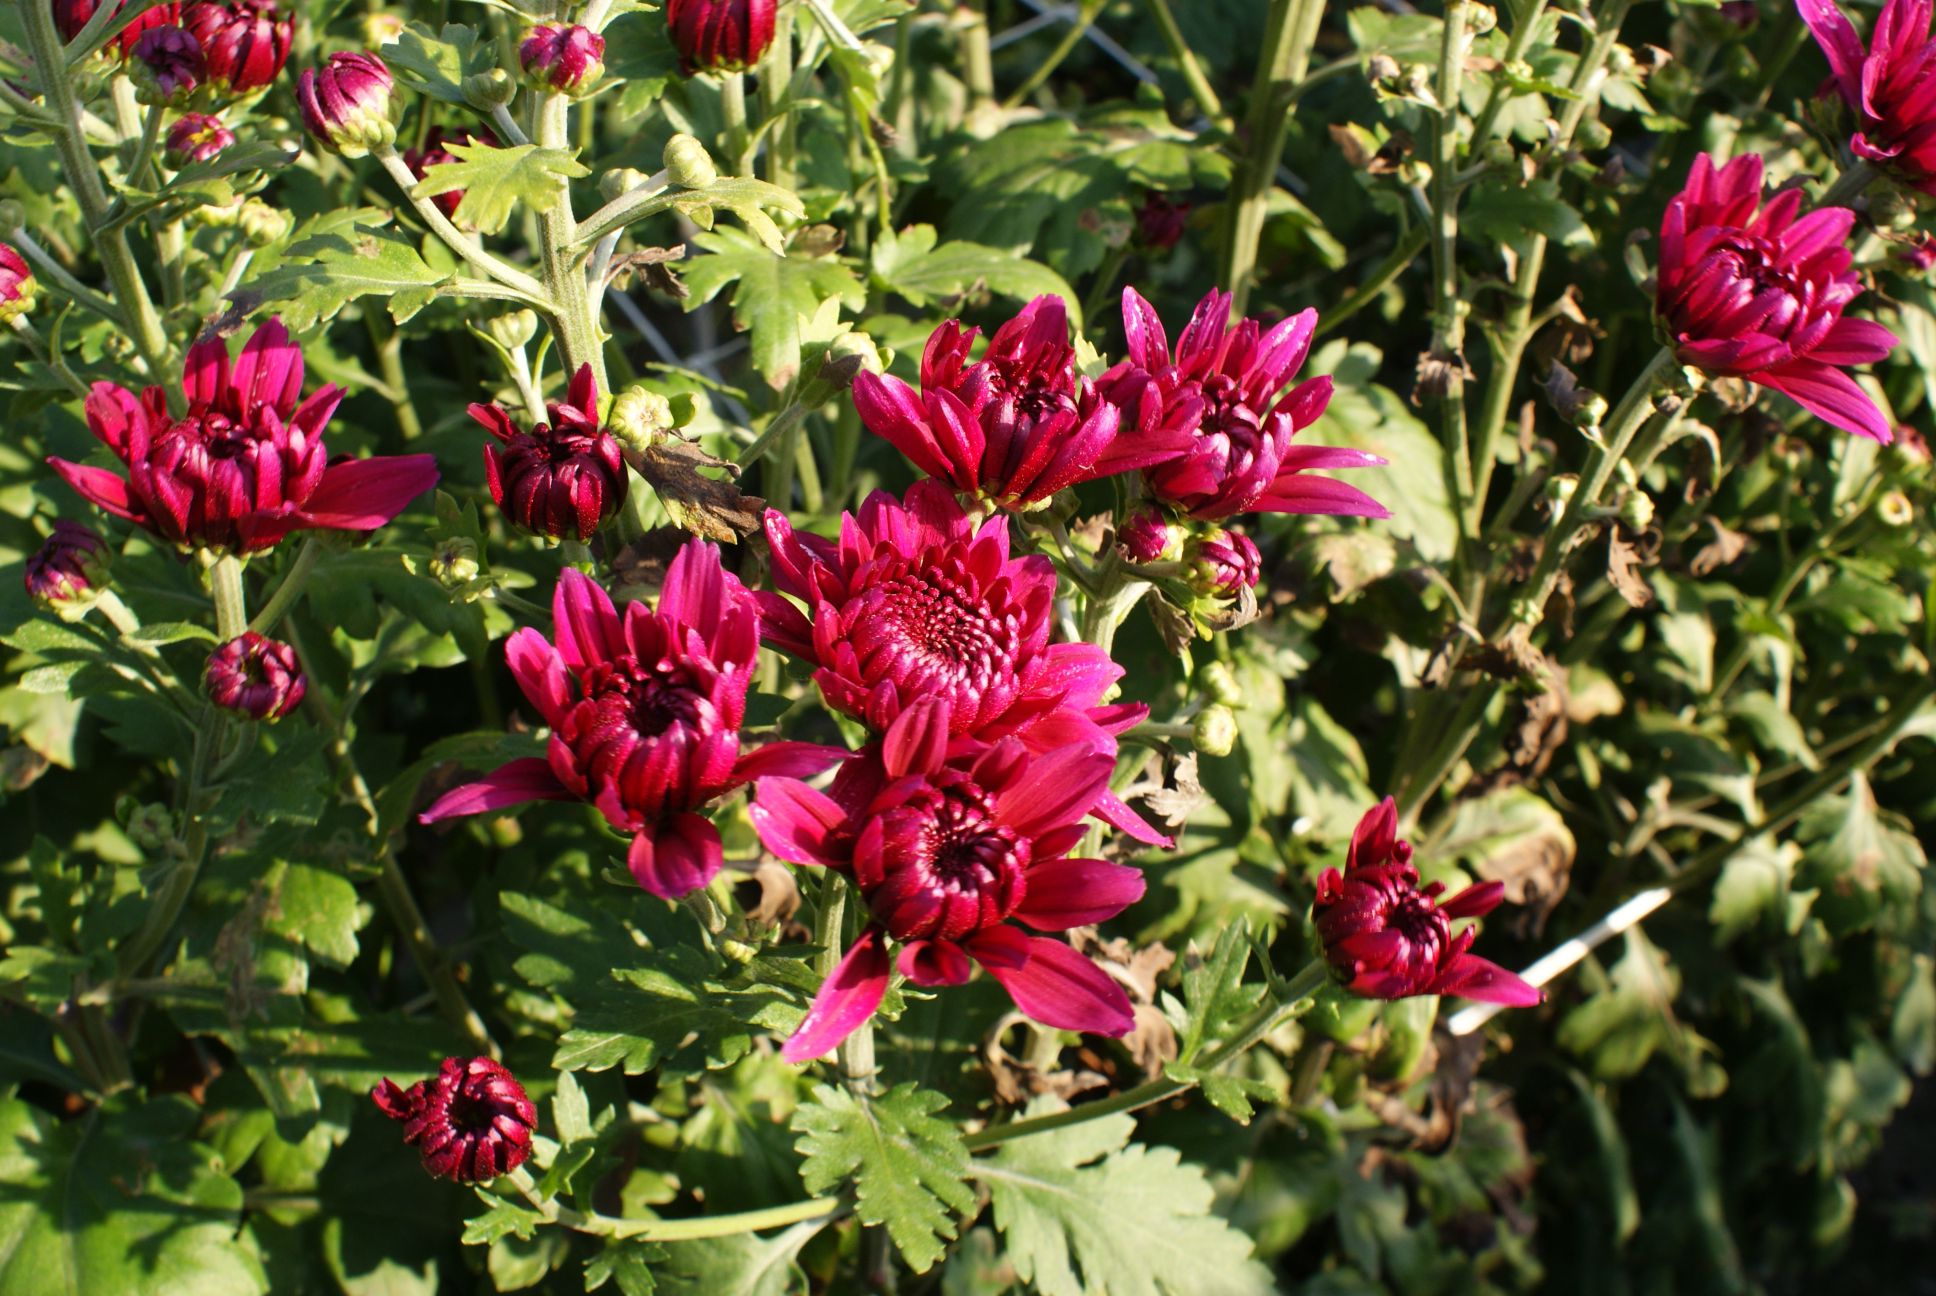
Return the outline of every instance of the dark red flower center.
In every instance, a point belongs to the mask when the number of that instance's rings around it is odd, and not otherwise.
[[[1006,614],[950,564],[943,566],[908,566],[870,585],[857,598],[848,639],[858,655],[862,677],[868,681],[892,680],[906,701],[926,695],[946,696],[955,704],[975,704],[989,687],[1015,674],[1021,636],[1018,618]]]
[[[992,796],[964,773],[946,769],[900,804],[883,813],[879,876],[862,876],[873,912],[901,939],[955,939],[1002,921],[1020,906],[1026,890],[1026,873],[1032,857],[1031,842],[996,821]]]
[[[713,711],[702,682],[676,662],[664,662],[655,669],[630,656],[625,656],[593,666],[584,686],[596,710],[596,719],[587,736],[600,746],[622,737],[657,738],[676,726],[701,727]]]

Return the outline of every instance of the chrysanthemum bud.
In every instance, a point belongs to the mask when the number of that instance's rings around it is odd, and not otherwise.
[[[478,579],[481,573],[477,546],[471,539],[462,536],[446,538],[433,551],[427,563],[430,574],[440,585],[449,590],[459,589]]]
[[[149,29],[133,44],[128,70],[139,102],[153,106],[182,107],[188,103],[206,76],[206,61],[199,42],[192,34],[180,27],[162,26]]]
[[[691,135],[674,134],[667,143],[663,152],[663,162],[670,180],[683,188],[694,189],[706,188],[718,180],[718,172],[713,160],[703,144]]]
[[[1628,492],[1622,501],[1619,512],[1620,519],[1628,529],[1637,533],[1646,531],[1654,522],[1656,507],[1650,495],[1644,490],[1636,487]]]
[[[498,442],[485,447],[488,489],[508,520],[528,533],[553,539],[589,540],[603,521],[615,514],[624,501],[629,482],[617,439],[599,424],[597,390],[589,365],[581,366],[572,379],[565,403],[547,405],[550,421],[522,431],[501,407],[479,403],[471,405],[469,412]]]
[[[620,393],[614,402],[608,422],[609,430],[625,448],[641,452],[663,438],[674,427],[674,415],[669,401],[661,394],[639,386],[633,386]]]
[[[1491,6],[1468,1],[1466,5],[1466,27],[1474,36],[1482,36],[1494,30],[1497,25],[1497,13]]]
[[[371,49],[399,40],[407,26],[404,19],[394,13],[376,12],[365,15],[363,21],[364,44]]]
[[[20,254],[9,245],[0,242],[0,327],[7,326],[31,309],[38,292],[38,283],[32,269]]]
[[[116,816],[128,837],[144,852],[153,853],[167,850],[175,842],[175,819],[168,807],[157,802],[141,802],[125,795],[116,803]]]
[[[321,69],[305,69],[298,79],[297,97],[305,127],[318,142],[347,158],[361,157],[394,145],[396,134],[393,99],[394,81],[385,63],[374,54],[340,50],[329,55]]]
[[[387,1078],[372,1091],[372,1099],[385,1115],[404,1124],[405,1143],[419,1150],[423,1166],[430,1174],[464,1183],[486,1183],[521,1166],[532,1154],[531,1136],[537,1125],[537,1110],[520,1084],[508,1070],[488,1057],[446,1058],[436,1076],[403,1089]]]
[[[1879,499],[1876,506],[1877,517],[1887,526],[1894,528],[1908,527],[1914,520],[1915,512],[1913,504],[1904,492],[1892,489],[1884,493]]]
[[[180,117],[170,126],[164,141],[163,161],[171,170],[179,170],[192,164],[210,161],[235,143],[235,137],[218,118],[207,114],[189,113]]]
[[[1201,710],[1193,721],[1192,734],[1193,744],[1200,753],[1215,757],[1227,756],[1234,750],[1239,734],[1236,716],[1228,706],[1212,705]]]
[[[275,80],[287,61],[293,38],[294,19],[282,13],[274,0],[230,0],[226,3],[200,0],[187,8],[182,23],[201,45],[210,84],[238,96],[267,86]]]
[[[1117,543],[1131,563],[1146,564],[1162,561],[1176,561],[1181,559],[1183,532],[1169,522],[1161,510],[1151,507],[1138,511],[1119,525],[1117,532]]]
[[[645,185],[651,179],[647,174],[634,168],[618,167],[605,172],[599,179],[598,185],[601,196],[609,202]]]
[[[183,5],[176,0],[166,3],[149,3],[145,0],[113,0],[113,7],[117,16],[131,5],[139,13],[105,48],[125,58],[143,33],[153,28],[180,23]],[[64,41],[71,42],[75,40],[101,6],[98,0],[51,0],[51,10]]]
[[[79,619],[92,607],[107,584],[108,549],[99,536],[83,524],[61,519],[38,550],[28,558],[25,571],[25,589],[37,607],[70,621]]]
[[[515,80],[503,68],[492,68],[466,77],[460,86],[467,104],[480,112],[491,113],[495,108],[507,105],[515,96],[517,88]]]
[[[299,706],[306,691],[306,678],[293,648],[288,644],[265,637],[251,630],[219,646],[208,659],[204,680],[207,696],[217,705],[256,720],[277,720]]]
[[[1211,528],[1189,547],[1188,560],[1191,564],[1191,583],[1200,593],[1230,597],[1255,587],[1262,576],[1262,556],[1254,542],[1240,532]]]
[[[1234,673],[1228,665],[1221,661],[1211,661],[1197,671],[1195,678],[1199,688],[1215,702],[1233,708],[1241,707],[1246,699]]]
[[[269,246],[287,237],[293,226],[292,217],[286,212],[254,197],[250,197],[242,203],[236,214],[236,226],[253,247],[261,248]]]
[[[537,90],[554,90],[575,97],[589,93],[603,75],[604,38],[586,27],[539,25],[528,30],[519,48],[519,59],[528,85]]]
[[[516,350],[529,344],[536,335],[539,322],[535,312],[528,309],[522,309],[494,317],[487,326],[492,339],[508,350]]]
[[[697,72],[744,70],[759,60],[774,40],[777,0],[667,0],[666,16],[671,38],[680,55],[682,70],[689,76]]]
[[[1549,478],[1543,487],[1554,518],[1562,514],[1570,504],[1579,486],[1578,476],[1571,474],[1560,474]]]

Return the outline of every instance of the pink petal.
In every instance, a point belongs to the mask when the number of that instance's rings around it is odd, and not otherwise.
[[[1058,931],[1111,919],[1143,896],[1146,883],[1140,869],[1092,859],[1060,859],[1038,863],[1028,870],[1025,900],[1013,916],[1037,930]]]
[[[1893,428],[1859,385],[1844,371],[1811,359],[1801,359],[1754,376],[1754,381],[1785,394],[1831,425],[1886,445],[1893,440]]]
[[[1128,353],[1132,361],[1144,370],[1155,374],[1170,364],[1169,345],[1165,330],[1156,309],[1132,287],[1125,286],[1122,297],[1122,310]]]
[[[1355,486],[1329,478],[1296,472],[1280,474],[1253,506],[1254,511],[1342,516],[1357,516],[1380,519],[1391,517],[1389,509]]]
[[[765,849],[782,860],[799,865],[836,866],[845,863],[851,828],[846,810],[826,795],[792,778],[771,778],[759,780],[748,814]]]
[[[827,1054],[876,1011],[888,985],[890,964],[884,931],[875,925],[864,930],[819,990],[806,1017],[781,1050],[784,1061],[798,1064]]]
[[[211,337],[198,342],[190,347],[184,362],[183,391],[190,405],[215,405],[230,387],[227,343],[221,337]]]
[[[513,633],[506,642],[505,653],[506,661],[521,690],[548,724],[555,727],[570,704],[569,677],[562,659],[550,643],[536,629],[525,627]]]
[[[816,775],[851,757],[852,753],[845,748],[788,740],[769,743],[753,751],[741,754],[731,773],[728,786],[734,788],[765,777],[801,778]]]
[[[621,624],[611,599],[597,583],[576,569],[565,569],[555,589],[553,603],[555,642],[568,667],[575,672],[581,672],[590,665],[615,659],[627,652]]]
[[[951,986],[965,984],[972,974],[972,962],[959,945],[949,941],[916,940],[903,943],[896,962],[904,976],[914,983],[925,986]]]
[[[1808,351],[1808,359],[1835,366],[1872,363],[1886,359],[1901,342],[1888,328],[1870,320],[1841,318],[1833,324],[1824,340]]]
[[[856,411],[866,427],[889,442],[929,477],[951,479],[953,469],[928,428],[924,409],[917,393],[903,381],[891,375],[878,375],[863,369],[853,380],[852,394]]]
[[[1124,991],[1097,966],[1063,942],[1043,937],[1030,937],[1010,927],[993,927],[979,932],[967,942],[968,952],[1006,989],[1022,1012],[1036,1022],[1061,1029],[1120,1037],[1129,1033],[1134,1023],[1132,1007]]]
[[[1112,791],[1105,788],[1089,812],[1094,817],[1143,844],[1166,849],[1174,844],[1173,839],[1150,826]]]
[[[85,420],[98,439],[125,460],[127,456],[131,428],[147,424],[147,412],[132,393],[112,383],[98,382],[91,387],[84,403]]]
[[[147,510],[130,494],[127,481],[111,471],[74,463],[57,457],[49,457],[46,462],[78,493],[88,501],[121,518],[152,527]]]
[[[1532,1007],[1543,1001],[1542,992],[1515,974],[1489,961],[1470,954],[1460,954],[1450,961],[1434,981],[1431,992],[1513,1007]]]
[[[454,789],[441,797],[419,816],[419,822],[427,824],[449,818],[474,815],[539,800],[572,800],[576,797],[558,781],[545,759],[533,757],[511,761],[477,781]]]
[[[1450,918],[1480,917],[1494,909],[1503,900],[1504,890],[1503,883],[1495,880],[1471,885],[1439,905],[1440,910]]]
[[[1347,869],[1381,866],[1391,857],[1397,838],[1396,832],[1397,820],[1395,800],[1389,796],[1365,814],[1354,832],[1347,856]]]
[[[628,868],[642,889],[662,898],[674,901],[707,885],[719,871],[723,861],[723,847],[718,832],[706,818],[685,811],[657,824],[649,824],[635,836],[628,854]]]
[[[1087,746],[1066,747],[1036,759],[1019,785],[1004,792],[997,801],[996,819],[1025,837],[1036,837],[1049,830],[1076,822],[1088,812],[1105,789],[1115,762],[1112,756]]]
[[[682,546],[669,565],[657,609],[660,616],[700,630],[712,642],[712,632],[723,622],[729,591],[729,579],[723,568],[718,548],[704,540],[692,539]],[[737,587],[738,579],[731,579],[730,584]]]
[[[903,709],[890,726],[883,741],[882,757],[885,768],[891,777],[898,778],[913,774],[933,774],[945,761],[949,739],[951,712],[949,702],[940,698],[927,698],[916,702]]]
[[[303,504],[299,519],[312,527],[363,532],[377,529],[395,518],[410,502],[436,485],[439,475],[433,455],[412,455],[346,460],[327,467],[316,491]]]
[[[256,403],[272,406],[285,421],[290,418],[296,407],[304,375],[304,367],[300,350],[291,340],[279,317],[273,317],[257,329],[240,351],[230,378],[230,386],[241,398],[244,407]]]

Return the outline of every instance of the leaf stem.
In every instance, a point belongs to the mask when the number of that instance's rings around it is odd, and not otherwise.
[[[415,197],[413,191],[418,182],[394,147],[385,147],[375,152],[374,156],[397,185],[416,213],[455,255],[491,279],[524,295],[535,306],[548,312],[554,309],[541,282],[484,250],[477,240],[459,231],[431,199]]]
[[[1171,54],[1177,61],[1184,80],[1203,115],[1216,125],[1227,125],[1224,105],[1211,84],[1181,31],[1168,0],[1145,0],[1147,5]]]
[[[1228,200],[1229,218],[1223,280],[1233,297],[1232,312],[1241,317],[1246,311],[1263,230],[1290,119],[1283,106],[1308,67],[1309,53],[1322,17],[1324,0],[1272,0],[1245,123],[1246,152]]]
[[[309,577],[322,554],[322,543],[312,536],[304,540],[300,549],[272,595],[249,624],[249,628],[260,634],[272,635],[285,615],[301,595]]]
[[[1856,159],[1850,166],[1843,170],[1833,184],[1828,187],[1817,201],[1816,207],[1847,207],[1863,193],[1880,174],[1871,163],[1863,159]]]
[[[850,1212],[852,1204],[840,1198],[816,1198],[748,1212],[677,1220],[631,1220],[580,1211],[539,1197],[534,1180],[527,1169],[520,1167],[505,1176],[546,1220],[582,1233],[618,1239],[667,1242],[712,1239],[807,1223],[829,1223]]]
[[[1087,35],[1102,7],[1104,0],[1081,0],[1062,38],[1046,58],[1039,62],[1020,86],[1003,101],[1004,110],[1013,111],[1026,102],[1052,75]]]

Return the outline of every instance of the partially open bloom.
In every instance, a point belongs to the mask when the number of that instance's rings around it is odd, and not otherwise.
[[[150,387],[139,398],[113,383],[95,383],[84,405],[89,428],[126,465],[128,476],[51,457],[48,461],[73,488],[91,502],[180,546],[250,553],[270,548],[290,532],[305,529],[373,530],[391,521],[409,502],[435,484],[438,475],[432,455],[328,460],[322,434],[343,393],[329,384],[298,404],[304,373],[303,357],[278,318],[260,326],[232,363],[222,338],[206,339],[189,349],[182,386],[189,408],[179,420],[170,416],[161,387]]]
[[[109,47],[125,57],[144,33],[153,28],[180,23],[182,7],[178,0],[169,3],[147,4],[134,0],[134,7],[140,13],[116,38]],[[52,0],[52,9],[56,24],[65,41],[73,42],[101,6],[96,0]],[[128,7],[130,0],[122,0],[114,7],[117,15]]]
[[[1856,117],[1858,127],[1850,140],[1851,151],[1912,187],[1936,195],[1936,47],[1930,36],[1932,0],[1886,0],[1872,32],[1869,50],[1865,51],[1852,23],[1831,0],[1798,0],[1799,12],[1829,61],[1837,91]]]
[[[529,29],[519,47],[520,65],[533,88],[557,90],[575,97],[590,92],[603,75],[604,38],[584,26],[537,25]]]
[[[348,158],[360,157],[394,144],[396,134],[392,96],[395,81],[384,62],[374,54],[348,51],[331,52],[321,69],[305,69],[298,78],[297,99],[306,129],[320,143]]]
[[[25,571],[25,589],[36,606],[70,620],[78,618],[94,604],[107,582],[108,548],[98,535],[84,525],[64,519],[56,522],[50,535],[27,561]]]
[[[183,23],[200,44],[205,57],[210,82],[232,94],[243,94],[268,86],[279,75],[289,55],[293,38],[294,19],[282,12],[274,0],[198,0],[185,11]]]
[[[292,646],[248,631],[216,648],[207,662],[204,679],[207,696],[217,705],[256,720],[276,720],[290,713],[300,704],[306,692],[306,678]]]
[[[597,387],[588,363],[574,374],[565,403],[547,405],[550,421],[521,431],[502,407],[477,402],[468,407],[472,417],[489,431],[499,444],[484,446],[488,486],[493,499],[513,523],[534,535],[588,541],[603,520],[616,512],[625,498],[628,477],[618,441],[599,424]]]
[[[458,160],[446,147],[450,144],[467,145],[480,144],[495,148],[501,145],[494,133],[483,127],[465,126],[447,130],[442,127],[433,127],[425,136],[421,146],[406,149],[402,154],[405,164],[418,179],[423,179],[431,168]],[[446,216],[454,218],[465,191],[458,189],[435,194],[432,199],[444,212]]]
[[[1172,524],[1159,508],[1146,507],[1121,522],[1117,529],[1117,544],[1131,563],[1147,564],[1166,559],[1173,560],[1181,556],[1181,530]]]
[[[403,1089],[386,1077],[370,1095],[383,1114],[403,1124],[405,1143],[418,1148],[424,1167],[430,1174],[464,1183],[486,1183],[521,1166],[531,1154],[538,1113],[521,1084],[505,1067],[487,1057],[446,1058],[436,1076]]]
[[[774,40],[777,0],[667,0],[666,15],[671,38],[680,55],[682,68],[686,75],[709,71],[738,71],[749,67],[761,58]]]
[[[576,570],[565,570],[554,594],[555,644],[528,627],[508,639],[505,657],[522,691],[552,731],[546,758],[519,759],[442,797],[421,816],[422,823],[494,811],[536,800],[578,800],[592,803],[615,829],[633,835],[627,863],[639,885],[656,895],[675,899],[705,885],[717,874],[723,858],[721,840],[713,824],[693,811],[759,776],[817,773],[846,754],[837,749],[784,741],[742,755],[738,738],[758,645],[758,611],[739,580],[723,570],[716,547],[696,539],[685,544],[670,566],[656,612],[636,601],[621,616],[604,590]]]
[[[1394,999],[1420,995],[1453,995],[1511,1006],[1530,1006],[1541,1002],[1541,991],[1509,971],[1469,953],[1475,931],[1470,925],[1454,936],[1449,925],[1455,919],[1481,916],[1499,905],[1504,886],[1496,881],[1474,885],[1441,903],[1442,883],[1420,887],[1409,841],[1396,838],[1397,815],[1394,801],[1389,797],[1364,815],[1353,836],[1344,872],[1327,868],[1319,879],[1314,912],[1326,959],[1350,993],[1369,998]]]
[[[1294,443],[1294,437],[1324,413],[1333,389],[1329,375],[1308,379],[1278,396],[1306,359],[1318,316],[1309,309],[1265,331],[1255,319],[1228,325],[1231,295],[1214,290],[1201,302],[1179,340],[1172,360],[1167,335],[1153,307],[1131,287],[1122,295],[1129,359],[1105,374],[1100,386],[1164,442],[1181,436],[1185,449],[1145,471],[1152,495],[1200,519],[1218,520],[1250,511],[1387,518],[1390,512],[1358,488],[1313,471],[1380,466],[1385,460],[1360,450]]]
[[[1247,536],[1239,532],[1215,528],[1191,544],[1189,557],[1197,585],[1206,593],[1234,596],[1257,585],[1262,578],[1262,556],[1256,544]]]
[[[1708,154],[1696,158],[1687,187],[1669,203],[1662,227],[1655,307],[1681,362],[1711,373],[1736,377],[1784,393],[1829,424],[1886,444],[1891,438],[1890,423],[1842,366],[1883,360],[1898,342],[1880,323],[1844,318],[1842,312],[1862,291],[1846,241],[1855,215],[1845,208],[1822,208],[1801,216],[1802,194],[1792,188],[1761,205],[1763,165],[1760,155],[1746,154],[1717,169]]]
[[[235,143],[235,137],[216,116],[189,112],[178,118],[165,134],[163,160],[172,169],[179,170],[191,164],[212,160]]]
[[[925,986],[963,984],[977,962],[1008,991],[1024,1014],[1050,1027],[1120,1036],[1134,1024],[1128,997],[1108,976],[1062,941],[1027,934],[1009,922],[1055,932],[1112,918],[1143,895],[1144,881],[1139,870],[1098,860],[1067,858],[1086,833],[1082,821],[1106,790],[1114,754],[1083,742],[1033,756],[1012,737],[988,746],[951,740],[950,704],[936,696],[903,709],[885,735],[844,765],[828,795],[790,778],[759,781],[751,817],[768,851],[794,864],[834,867],[852,878],[873,919],[820,989],[809,1014],[781,1051],[786,1061],[805,1061],[828,1052],[876,1011],[889,980],[888,939],[899,943],[898,967],[908,979]]]
[[[14,248],[4,243],[0,243],[0,328],[8,325],[31,309],[37,295],[38,285],[32,268]]]
[[[919,393],[897,378],[862,370],[852,383],[856,410],[868,428],[897,446],[921,471],[961,492],[982,495],[1004,508],[1025,510],[1078,483],[1148,466],[1179,453],[1187,444],[1187,434],[1124,427],[1125,413],[1078,370],[1063,299],[1042,295],[996,331],[981,362],[970,362],[970,351],[979,331],[949,320],[931,335],[921,362]]]
[[[136,86],[137,98],[145,104],[179,107],[188,102],[206,75],[206,62],[198,40],[184,29],[174,26],[157,26],[145,31],[135,42],[130,52],[130,75]]]

